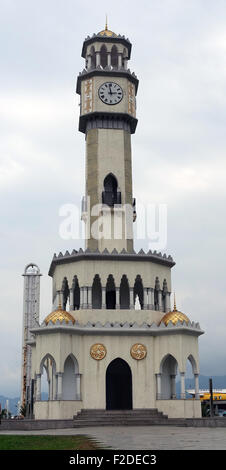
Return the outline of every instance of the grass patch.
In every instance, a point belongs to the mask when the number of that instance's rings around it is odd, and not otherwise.
[[[41,435],[0,435],[0,450],[96,450],[102,448],[98,444],[88,437],[84,435],[69,436],[65,436]]]

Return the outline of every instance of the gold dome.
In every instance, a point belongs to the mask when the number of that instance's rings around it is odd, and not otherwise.
[[[46,325],[48,325],[50,321],[55,324],[58,320],[59,320],[61,324],[64,321],[68,324],[70,320],[74,325],[75,321],[75,318],[68,312],[62,309],[61,305],[59,305],[59,306],[56,310],[52,312],[46,317],[44,321]]]
[[[110,30],[107,29],[103,30],[98,33],[98,36],[102,36],[113,37],[117,37],[117,35],[113,32]]]
[[[117,36],[115,33],[108,29],[107,18],[106,16],[106,20],[105,29],[101,31],[96,35],[101,36],[114,37],[118,37]]]
[[[161,320],[160,324],[162,322],[167,326],[170,321],[175,325],[176,325],[178,321],[180,322],[184,322],[185,320],[186,324],[188,324],[190,320],[189,319],[186,315],[179,311],[175,310],[172,311],[167,313],[166,313]]]
[[[185,321],[188,326],[189,321],[190,321],[188,317],[183,313],[177,310],[176,306],[176,302],[175,295],[174,293],[174,307],[173,311],[171,311],[165,314],[161,320],[160,323],[162,323],[162,322],[167,326],[170,321],[175,325],[179,322],[178,321],[182,323],[183,322]]]

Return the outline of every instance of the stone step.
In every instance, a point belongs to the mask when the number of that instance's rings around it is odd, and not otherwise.
[[[74,415],[74,427],[91,426],[115,426],[128,425],[133,426],[141,425],[145,426],[166,423],[169,418],[161,412],[160,412],[155,408],[152,409],[145,409],[123,410],[108,410],[94,409],[96,410],[87,409],[79,411],[75,417]]]
[[[73,428],[74,427],[78,427],[111,426],[149,426],[167,424],[167,418],[155,418],[151,419],[134,419],[128,420],[128,419],[102,420],[87,420],[78,420],[80,419],[74,420]]]
[[[162,415],[163,413],[158,411],[157,409],[145,409],[125,410],[98,410],[86,410],[83,409],[77,413],[80,414],[84,416],[96,416],[101,415],[108,416],[106,415],[116,416],[120,415],[127,416],[133,416],[137,415],[140,416],[142,415],[147,416],[152,415],[150,416],[157,415]]]

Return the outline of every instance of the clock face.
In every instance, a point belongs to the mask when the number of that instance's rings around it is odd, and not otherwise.
[[[106,82],[100,86],[98,93],[99,93],[99,97],[105,104],[112,105],[118,104],[122,99],[123,97],[123,93],[122,89],[117,83],[111,82]]]

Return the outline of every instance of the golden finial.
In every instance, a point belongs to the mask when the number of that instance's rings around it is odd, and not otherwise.
[[[174,311],[177,311],[176,304],[176,296],[174,291]]]
[[[62,310],[61,300],[60,295],[60,291],[59,293],[59,297],[58,310]]]
[[[106,19],[105,30],[108,30],[108,24],[107,17],[107,13],[106,15]]]

